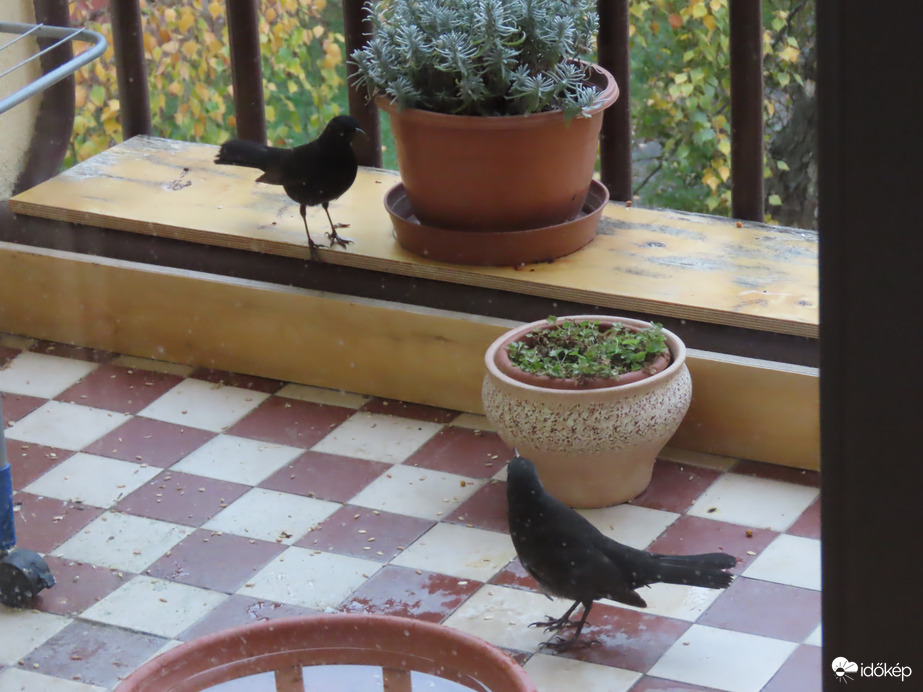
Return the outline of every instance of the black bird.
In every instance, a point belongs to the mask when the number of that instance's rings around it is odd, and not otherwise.
[[[725,553],[677,556],[654,554],[621,544],[607,537],[581,515],[545,491],[532,462],[516,455],[509,463],[507,482],[508,517],[511,538],[522,565],[548,594],[574,600],[574,604],[561,617],[531,624],[545,626],[546,631],[556,631],[576,625],[576,633],[569,641],[559,637],[543,645],[563,652],[576,644],[594,601],[601,598],[608,598],[631,606],[646,607],[646,602],[634,591],[640,587],[660,582],[721,589],[731,584],[732,575],[722,570],[736,566],[736,558]],[[579,621],[569,618],[581,603],[584,611]]]
[[[306,207],[321,205],[326,213],[332,230],[326,235],[331,242],[345,247],[353,241],[338,235],[329,213],[328,204],[346,192],[354,182],[357,172],[357,163],[351,144],[353,137],[362,132],[357,121],[349,116],[341,115],[332,119],[318,138],[307,144],[290,149],[277,148],[245,140],[233,139],[222,144],[214,163],[257,168],[264,172],[255,182],[282,185],[287,195],[300,205],[300,213],[304,223],[312,255],[316,254],[317,245],[311,238],[306,219]]]

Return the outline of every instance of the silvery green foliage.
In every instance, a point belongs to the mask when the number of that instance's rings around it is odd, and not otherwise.
[[[561,108],[569,118],[581,113],[595,101],[598,91],[586,82],[585,70],[573,60],[587,56],[598,27],[595,0],[371,0],[368,5],[374,34],[367,46],[349,56],[358,70],[354,81],[368,90],[370,96],[386,95],[401,108],[416,108],[446,113],[470,115],[524,114]]]

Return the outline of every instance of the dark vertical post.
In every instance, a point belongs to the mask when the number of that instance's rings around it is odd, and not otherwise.
[[[861,672],[851,674],[858,684],[881,689],[900,689],[908,683],[880,666],[908,666],[914,676],[923,675],[923,620],[919,617],[920,573],[912,561],[905,566],[903,556],[918,549],[921,520],[920,426],[923,373],[912,355],[904,366],[886,367],[920,331],[919,320],[923,278],[920,269],[920,198],[917,184],[923,149],[920,133],[918,73],[915,67],[923,63],[923,45],[917,33],[923,19],[923,5],[916,0],[889,3],[885,13],[878,3],[840,0],[817,0],[818,177],[820,252],[821,443],[823,667],[824,691],[843,689],[830,667],[835,658],[877,667],[877,680],[862,680]],[[869,364],[883,364],[890,373],[867,377]]]
[[[227,13],[231,64],[238,137],[265,144],[267,139],[260,53],[258,0],[227,0]]]
[[[360,92],[353,84],[353,77],[357,69],[347,61],[347,71],[349,112],[359,123],[367,137],[355,140],[354,144],[360,165],[380,167],[382,163],[380,124],[378,108],[369,100],[364,92]],[[346,52],[347,57],[355,50],[363,46],[371,33],[371,23],[368,18],[367,11],[364,0],[345,0],[343,5]]]
[[[628,0],[598,0],[599,28],[597,45],[599,64],[613,74],[621,93],[615,104],[606,111],[603,122],[600,145],[601,165],[601,179],[608,189],[612,200],[629,201],[632,196],[632,165],[630,107],[629,21]]]
[[[120,116],[124,140],[139,134],[151,134],[151,118],[140,8],[138,0],[114,0],[110,5],[113,34],[113,45],[119,95]]]
[[[763,97],[761,0],[731,0],[729,5],[730,43],[731,152],[732,217],[757,221],[764,221],[763,180]]]

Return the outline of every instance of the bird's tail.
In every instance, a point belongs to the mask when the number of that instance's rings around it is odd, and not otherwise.
[[[736,566],[736,558],[726,553],[709,553],[693,555],[666,555],[652,554],[653,562],[652,566],[656,576],[655,581],[674,584],[680,584],[719,589],[728,587],[732,580],[732,575],[723,570]]]
[[[250,141],[237,139],[231,139],[222,144],[214,163],[233,165],[256,168],[264,171],[279,159],[280,150],[265,145]]]

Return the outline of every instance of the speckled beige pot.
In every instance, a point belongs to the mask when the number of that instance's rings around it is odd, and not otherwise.
[[[485,356],[487,370],[482,389],[482,401],[487,417],[502,439],[535,463],[547,491],[570,506],[586,508],[608,506],[635,498],[649,485],[656,456],[675,432],[689,407],[692,391],[691,377],[685,363],[686,351],[684,344],[674,333],[664,330],[672,357],[670,365],[663,371],[637,382],[595,389],[567,390],[549,389],[522,383],[503,373],[497,368],[497,354],[502,347],[546,322],[541,320],[508,332],[489,347]],[[625,318],[593,315],[563,317],[568,320],[592,319],[641,327],[649,326],[647,322]]]

